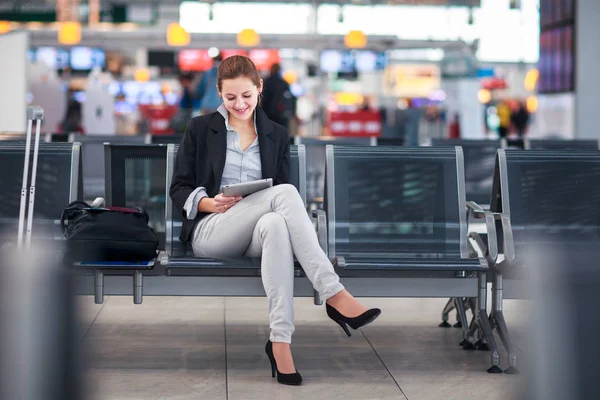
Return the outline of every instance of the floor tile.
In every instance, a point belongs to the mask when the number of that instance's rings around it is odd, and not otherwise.
[[[94,300],[94,296],[76,296],[75,299],[76,309],[79,328],[79,337],[83,338],[89,330],[92,325],[103,308],[103,304],[95,304]]]
[[[368,299],[365,303],[371,305],[379,304],[383,311],[381,317],[373,324],[364,328],[364,333],[391,372],[409,400],[458,399],[484,399],[488,400],[514,398],[516,392],[520,390],[523,379],[523,375],[489,374],[485,371],[490,365],[490,352],[466,351],[457,345],[462,338],[461,330],[454,328],[439,328],[440,313],[446,299]],[[506,354],[501,348],[501,354],[506,365]]]
[[[271,378],[269,361],[264,351],[264,347],[269,335],[266,298],[234,299],[227,298],[226,304],[227,338],[228,392],[230,400],[247,399],[406,399],[361,333],[357,332],[349,339],[340,328],[327,317],[323,307],[314,306],[311,299],[305,298],[295,299],[295,318],[296,330],[293,337],[292,348],[297,368],[303,376],[304,384],[299,387],[291,387],[278,384],[275,379]]]
[[[84,340],[89,368],[87,384],[90,391],[94,393],[96,399],[226,399],[225,345],[224,338],[224,302],[222,298],[145,297],[142,305],[134,305],[130,297],[117,297],[111,296]]]

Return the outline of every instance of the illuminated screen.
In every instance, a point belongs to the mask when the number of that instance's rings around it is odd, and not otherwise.
[[[363,72],[381,71],[387,66],[387,57],[385,52],[380,52],[369,50],[326,50],[321,53],[320,62],[320,67],[323,72],[345,73],[350,73],[354,71]]]
[[[549,93],[568,92],[574,90],[574,59],[573,26],[562,26],[541,32],[540,37],[540,58],[538,66],[540,73],[538,88],[538,93]]]
[[[73,70],[81,71],[90,70],[96,67],[104,68],[106,57],[104,51],[100,49],[81,46],[79,47],[73,47],[70,52],[70,63]]]
[[[44,63],[51,69],[60,70],[66,68],[69,64],[69,54],[66,50],[53,47],[40,47],[35,50],[35,59],[37,63]]]

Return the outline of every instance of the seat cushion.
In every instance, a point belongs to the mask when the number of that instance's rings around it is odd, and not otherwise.
[[[400,257],[356,256],[345,256],[342,263],[338,258],[333,259],[333,265],[340,276],[374,276],[391,275],[400,272],[454,272],[458,271],[477,272],[485,270],[486,266],[485,260],[481,260],[477,258],[472,259],[450,258],[418,258]]]
[[[261,276],[261,262],[260,258],[250,258],[244,257],[225,260],[194,256],[190,251],[186,251],[186,255],[176,255],[165,258],[165,266],[166,274],[172,276]],[[295,271],[294,276],[303,276],[303,272],[299,263],[295,260],[294,267]]]

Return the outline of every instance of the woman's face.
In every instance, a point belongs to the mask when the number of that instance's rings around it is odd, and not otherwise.
[[[231,117],[239,120],[246,121],[252,118],[253,114],[258,102],[258,96],[262,89],[262,79],[260,82],[260,87],[258,87],[248,78],[243,76],[233,79],[226,79],[222,81],[222,90],[220,94],[223,99],[224,104]]]

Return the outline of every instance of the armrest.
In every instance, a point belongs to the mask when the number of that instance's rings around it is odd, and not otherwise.
[[[481,251],[483,255],[486,259],[489,266],[494,265],[497,259],[498,254],[497,251],[497,243],[494,250],[494,245],[490,243],[490,239],[488,234],[488,245],[487,247],[483,239],[479,233],[475,232],[470,232],[468,237],[474,240]],[[492,247],[490,251],[488,246]]]
[[[496,261],[498,257],[498,246],[495,222],[495,217],[492,212],[483,210],[476,202],[467,202],[467,218],[468,224],[471,219],[471,216],[476,219],[484,218],[485,220],[487,239],[487,247],[483,242],[481,235],[476,232],[471,232],[469,229],[469,237],[474,239],[484,254],[490,265],[493,265]]]
[[[485,210],[479,205],[476,202],[472,201],[468,201],[466,204],[467,208],[472,214],[474,218],[482,218],[484,215]]]
[[[500,220],[503,234],[503,248],[505,260],[509,261],[513,261],[515,258],[514,241],[510,219],[510,217],[504,213],[495,213],[494,218]]]
[[[328,254],[328,237],[327,218],[326,211],[319,209],[311,211],[313,216],[316,220],[316,225],[317,235],[320,246],[325,253]]]

